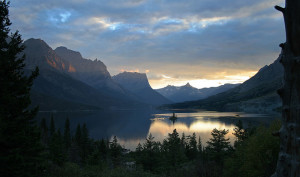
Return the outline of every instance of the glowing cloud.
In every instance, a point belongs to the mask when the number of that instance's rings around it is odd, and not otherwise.
[[[139,69],[131,70],[121,69],[120,72],[139,72],[140,70]]]
[[[53,10],[48,10],[47,14],[48,18],[48,20],[52,22],[53,23],[66,23],[68,21],[72,14],[70,11],[63,9],[51,9]]]
[[[171,79],[173,77],[165,76],[167,75],[163,75],[161,76],[165,79]]]

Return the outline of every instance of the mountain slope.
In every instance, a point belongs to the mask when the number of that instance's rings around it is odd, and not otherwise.
[[[67,47],[59,47],[55,49],[55,53],[63,59],[63,60],[68,62],[72,69],[68,70],[68,74],[74,78],[79,80],[91,86],[92,87],[97,89],[109,96],[119,99],[126,100],[138,100],[136,97],[123,88],[112,79],[104,63],[99,60],[91,60],[83,58],[80,53],[66,48]]]
[[[139,101],[145,103],[155,105],[168,104],[172,102],[170,101],[154,90],[153,90],[149,84],[146,74],[142,73],[141,73],[124,72],[112,77],[114,81],[121,85],[121,86],[127,90],[128,90],[138,97]]]
[[[217,87],[206,88],[200,89],[193,87],[188,83],[186,85],[177,87],[175,86],[171,86],[169,85],[166,87],[159,89],[155,90],[170,100],[174,102],[179,102],[192,101],[206,98],[212,95],[214,95],[228,90],[240,84],[227,84]]]
[[[71,68],[68,72],[68,74],[81,81],[82,81],[95,88],[101,88],[105,86],[105,82],[110,79],[110,75],[104,63],[99,60],[94,60],[94,61],[83,58],[79,52],[73,51],[64,47],[59,47],[54,50],[56,54],[62,58],[64,60],[69,62],[71,66]]]
[[[34,82],[32,89],[33,104],[43,104],[43,109],[47,109],[47,102],[49,109],[54,109],[61,110],[61,102],[73,103],[69,105],[74,105],[73,109],[77,109],[79,107],[86,109],[87,108],[91,108],[130,107],[139,104],[131,100],[123,100],[115,98],[109,96],[104,92],[89,85],[69,75],[71,69],[71,72],[74,67],[70,62],[63,59],[59,56],[43,41],[39,39],[30,39],[24,42],[26,48],[24,51],[26,58],[25,60],[27,72],[36,66],[38,66],[40,70],[40,74]],[[41,99],[41,96],[45,96],[45,99],[50,99],[46,100]],[[57,105],[56,109],[53,105]],[[68,109],[72,109],[69,106]]]
[[[166,108],[193,108],[210,110],[229,111],[234,111],[257,112],[269,112],[280,107],[282,102],[276,92],[282,85],[283,69],[277,58],[277,60],[268,66],[263,67],[257,74],[246,81],[242,84],[225,92],[212,96],[202,100],[195,101],[182,103],[166,106]]]
[[[52,49],[52,48],[42,40],[40,39],[34,39],[32,38],[25,41],[24,44],[26,47],[24,51],[26,57],[25,61],[26,67],[27,69],[31,69],[37,66],[38,66],[40,70],[46,70],[44,69],[51,70],[55,70],[61,72],[63,72],[69,70],[69,64],[65,61],[60,58]]]

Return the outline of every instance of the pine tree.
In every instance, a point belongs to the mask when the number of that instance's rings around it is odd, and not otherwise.
[[[0,81],[0,165],[0,172],[1,176],[40,176],[40,167],[41,161],[40,156],[42,149],[39,130],[33,120],[39,108],[30,109],[28,108],[31,103],[30,96],[30,90],[34,80],[38,74],[38,69],[36,68],[29,76],[24,74],[24,63],[25,55],[21,55],[24,48],[23,42],[18,31],[10,34],[10,27],[11,23],[9,19],[9,2],[4,1],[0,1]]]
[[[197,148],[196,134],[194,133],[193,132],[192,136],[188,136],[188,143],[187,156],[190,160],[195,159],[197,156],[198,151]]]
[[[81,157],[83,162],[85,163],[87,159],[89,152],[90,148],[90,144],[88,143],[90,143],[88,130],[85,123],[84,123],[82,127],[81,140]]]
[[[198,150],[200,153],[200,155],[203,151],[203,147],[201,138],[199,135],[198,141],[198,145],[197,143]]]
[[[80,124],[78,124],[76,129],[75,136],[75,142],[79,147],[81,143],[81,135],[82,137],[81,132],[81,128]]]
[[[154,143],[153,139],[154,141],[154,138],[151,133],[150,133],[146,139],[146,141],[144,145],[144,150],[151,151],[152,151]]]
[[[235,143],[234,141],[234,146],[236,147],[241,144],[241,142],[245,140],[248,136],[248,135],[247,131],[243,128],[243,125],[241,120],[237,120],[239,121],[235,124],[237,126],[232,130],[234,130],[233,135],[235,135],[236,139]]]
[[[73,162],[80,163],[82,162],[81,155],[81,132],[82,134],[80,124],[78,124],[76,130],[75,135],[72,139],[72,143],[71,147],[70,152],[71,159]]]
[[[139,142],[136,148],[136,152],[139,153],[143,150],[142,145],[139,143],[141,142]]]
[[[55,126],[53,115],[52,113],[51,115],[50,128],[50,136],[52,136],[55,132],[56,131]]]
[[[163,146],[165,146],[166,152],[165,151],[167,160],[168,159],[170,167],[175,171],[179,164],[185,161],[186,157],[184,153],[184,149],[182,149],[181,145],[181,141],[178,133],[175,128],[171,134],[169,132],[168,137],[166,141],[165,140]]]
[[[63,164],[66,159],[66,155],[64,151],[64,145],[63,138],[61,134],[60,129],[57,129],[59,130],[52,135],[50,143],[49,142],[50,159],[55,164],[60,166],[63,165]]]
[[[110,153],[114,167],[116,167],[120,165],[121,163],[122,148],[118,143],[116,135],[115,137],[114,135],[112,143],[110,145]]]
[[[65,122],[64,135],[65,150],[66,148],[67,152],[70,147],[71,145],[71,139],[70,126],[70,122],[68,117]]]
[[[40,129],[41,127],[41,136],[42,142],[44,146],[47,146],[49,137],[48,136],[48,129],[47,125],[46,120],[44,117],[41,122]]]
[[[222,161],[229,150],[231,150],[232,147],[230,145],[229,138],[225,138],[225,136],[228,132],[228,130],[221,130],[213,129],[212,133],[211,131],[212,139],[211,137],[209,141],[207,141],[207,145],[206,149],[210,155],[211,159],[215,160],[218,163],[222,163]]]
[[[181,148],[186,149],[188,149],[189,148],[187,143],[186,142],[186,138],[184,132],[183,132],[180,140],[181,142],[180,141],[181,145]]]
[[[154,147],[155,143],[154,138],[151,133],[150,133],[146,139],[146,141],[143,145],[143,155],[141,159],[143,165],[145,170],[149,170],[151,171],[153,170],[156,163],[154,155]]]
[[[107,146],[107,142],[103,139],[101,139],[100,143],[99,150],[103,159],[106,160],[107,158],[108,148],[110,147]]]

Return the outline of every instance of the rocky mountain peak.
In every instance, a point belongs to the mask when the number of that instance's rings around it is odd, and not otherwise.
[[[46,42],[41,39],[37,39],[31,38],[27,40],[24,43],[24,45],[28,48],[32,48],[46,50],[52,49]]]
[[[113,79],[114,80],[125,88],[129,90],[135,90],[145,88],[151,88],[150,84],[149,84],[147,76],[145,73],[129,72],[124,72],[122,73],[121,73],[112,77]]]
[[[152,89],[148,81],[147,75],[145,73],[129,72],[124,72],[112,77],[113,80],[117,83],[121,85],[122,87],[138,96],[141,102],[144,102],[149,103],[153,105],[157,105],[170,103],[170,101],[157,92]]]
[[[73,70],[68,71],[70,72],[92,73],[96,74],[97,73],[101,75],[105,75],[106,77],[110,77],[110,75],[104,63],[99,60],[92,60],[83,58],[80,52],[74,51],[67,48],[63,46],[61,46],[57,48],[56,47],[55,51],[60,57],[69,62],[73,69]]]
[[[82,54],[81,56],[80,52],[75,51],[71,50],[66,47],[62,46],[58,47],[54,50],[56,53],[70,62],[74,62],[78,61],[77,62],[83,59]]]
[[[61,71],[64,71],[68,69],[68,63],[59,57],[46,42],[40,39],[34,39],[32,38],[25,41],[24,44],[26,48],[25,47],[24,53],[26,54],[26,58],[25,62],[27,68],[33,68],[37,66],[41,69],[41,68],[54,69]]]
[[[185,85],[183,86],[185,87],[192,87],[189,82]]]

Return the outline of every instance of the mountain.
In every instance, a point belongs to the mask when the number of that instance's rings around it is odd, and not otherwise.
[[[109,73],[104,63],[99,60],[91,60],[83,58],[81,54],[78,52],[68,49],[65,47],[59,47],[54,50],[56,54],[58,54],[61,58],[70,63],[70,68],[68,71],[69,75],[70,75],[79,80],[93,87],[98,89],[102,89],[105,87],[109,87],[113,89],[120,90],[122,89],[117,85],[117,84],[113,82]]]
[[[169,85],[166,87],[159,89],[156,90],[156,91],[170,100],[177,103],[182,102],[188,101],[192,101],[206,98],[212,95],[214,95],[228,90],[240,84],[226,84],[218,87],[214,87],[199,89],[196,88],[191,86],[188,82],[186,85],[177,87],[178,86],[173,86]]]
[[[25,62],[26,66],[27,69],[31,69],[37,66],[38,66],[40,70],[55,70],[59,72],[69,71],[68,70],[73,66],[69,66],[67,62],[63,60],[53,51],[51,47],[42,40],[40,39],[34,39],[32,38],[25,41],[24,44],[26,47],[24,51],[24,52],[26,56]]]
[[[68,74],[74,78],[79,80],[91,86],[92,87],[97,89],[109,96],[112,97],[123,100],[138,100],[135,95],[132,94],[123,88],[112,79],[104,63],[99,60],[92,60],[83,58],[80,53],[69,49],[65,47],[59,47],[54,50],[57,55],[69,63],[71,69],[68,70]]]
[[[34,82],[32,89],[32,100],[33,104],[40,105],[40,110],[42,111],[51,109],[52,110],[69,110],[88,109],[111,108],[118,108],[122,107],[125,108],[138,106],[140,104],[134,100],[126,99],[118,99],[118,98],[109,96],[106,91],[101,90],[83,82],[72,75],[72,74],[76,65],[69,61],[62,58],[49,46],[42,40],[38,39],[29,39],[23,43],[26,47],[24,51],[26,57],[25,61],[26,65],[26,72],[28,72],[36,66],[38,66],[40,70],[40,74]],[[110,77],[109,73],[108,73],[105,66],[101,66],[105,69],[103,75]],[[98,61],[94,61],[100,65],[103,65]]]
[[[172,102],[170,101],[154,90],[151,87],[148,81],[148,79],[145,73],[128,72],[124,72],[112,77],[114,81],[121,85],[121,86],[127,90],[128,90],[138,97],[140,102],[141,102],[154,105],[168,104]]]
[[[189,102],[181,103],[170,105],[165,106],[164,108],[192,108],[209,110],[226,111],[233,111],[256,112],[271,112],[281,107],[281,102],[280,98],[277,93],[277,90],[282,87],[283,68],[278,59],[271,64],[260,69],[258,73],[240,85],[229,90],[225,92],[214,95],[202,100],[193,101]]]

